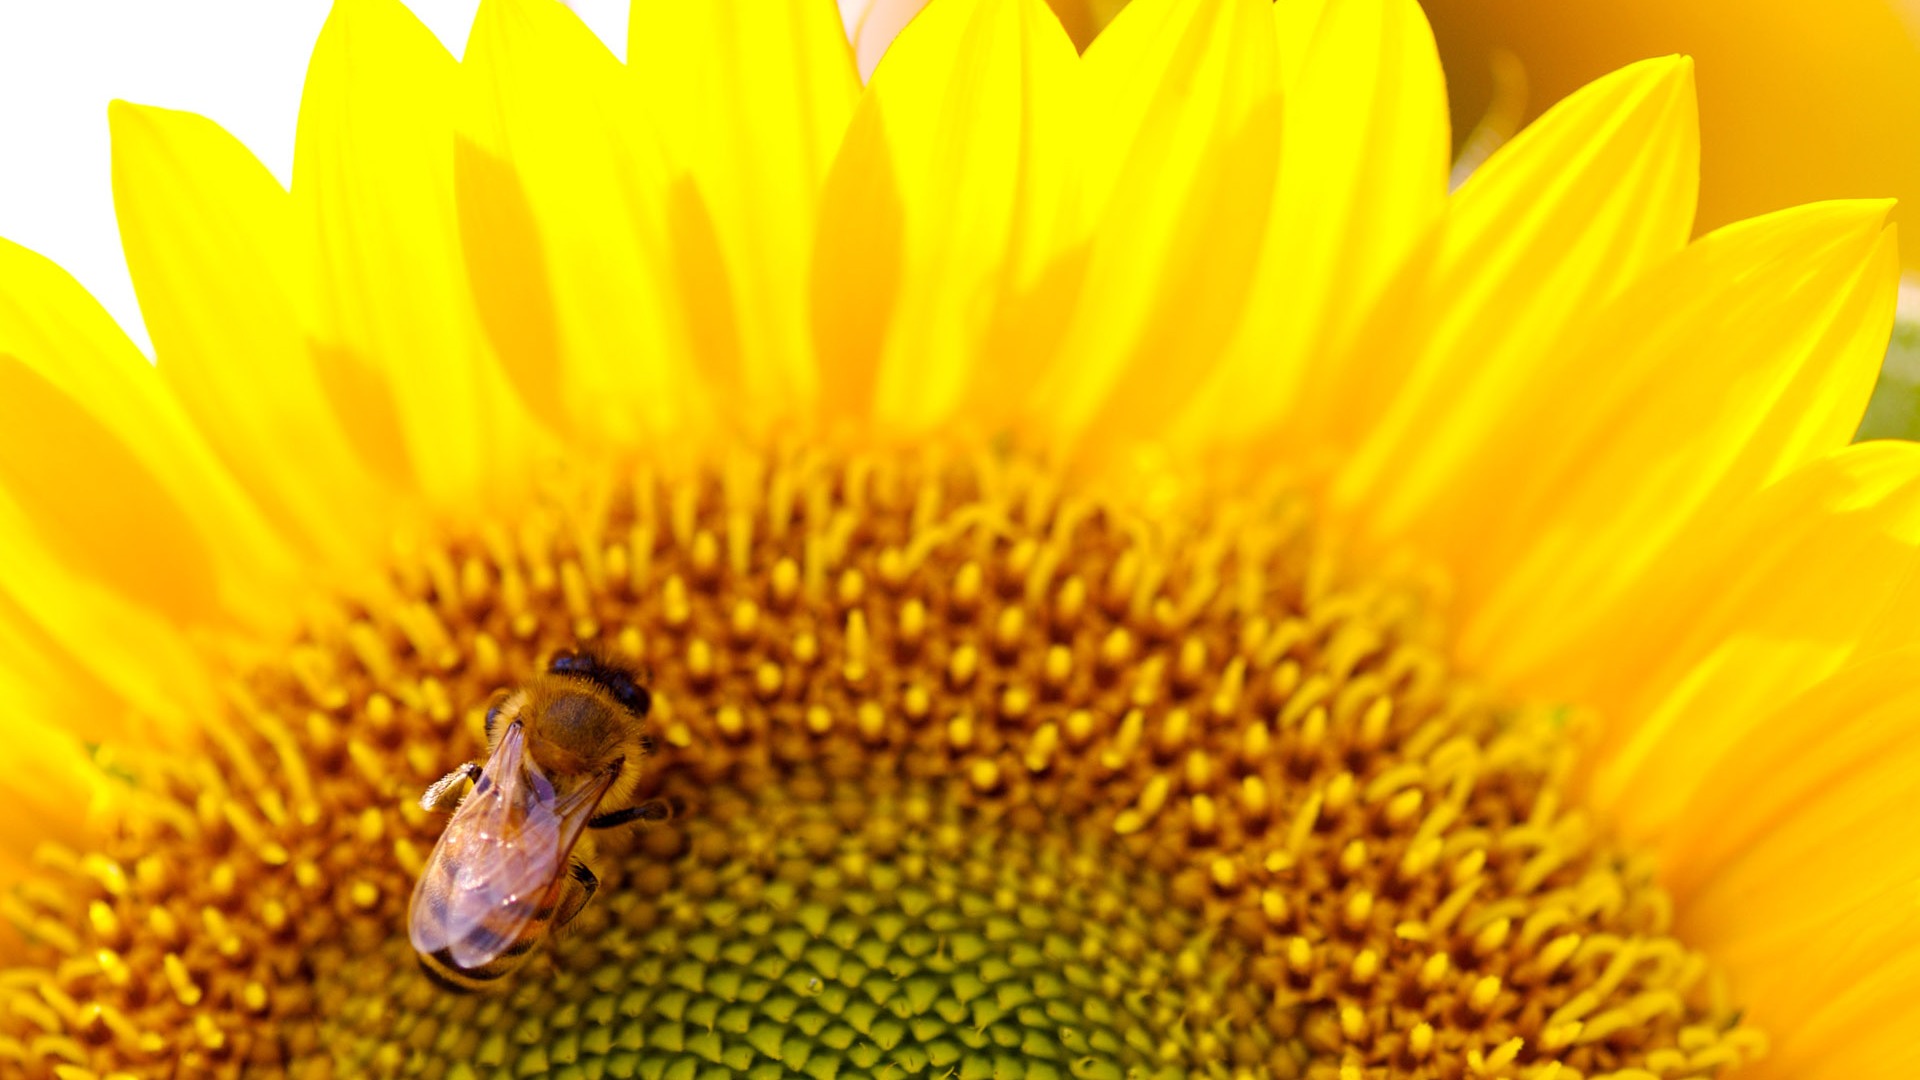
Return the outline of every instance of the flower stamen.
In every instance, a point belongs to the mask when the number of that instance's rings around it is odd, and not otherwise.
[[[1751,1057],[1759,1039],[1719,997],[1704,961],[1668,936],[1669,907],[1643,864],[1609,847],[1559,793],[1569,742],[1560,711],[1501,701],[1450,668],[1434,607],[1394,581],[1343,578],[1298,497],[1225,498],[1210,515],[1140,515],[1124,501],[1070,495],[1045,469],[1017,459],[887,461],[777,455],[671,481],[637,472],[617,494],[574,498],[401,555],[389,579],[284,654],[229,679],[230,716],[211,718],[205,757],[150,766],[122,832],[99,854],[47,850],[40,879],[9,903],[39,963],[0,988],[0,1063],[151,1075],[189,1071],[520,1076],[572,1066],[611,1076],[878,1072],[1010,1076],[1248,1073],[1280,1076],[1599,1076],[1632,1068],[1676,1076]],[[584,637],[651,668],[658,755],[641,792],[685,807],[674,821],[600,839],[588,856],[605,886],[571,929],[500,997],[448,996],[417,973],[403,927],[407,896],[443,819],[417,807],[421,788],[481,750],[484,701]]]

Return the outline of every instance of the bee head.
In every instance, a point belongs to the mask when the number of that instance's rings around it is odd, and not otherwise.
[[[570,676],[592,682],[604,690],[623,706],[638,716],[644,717],[649,711],[651,703],[650,693],[632,673],[618,664],[598,657],[584,650],[558,652],[549,662],[548,669],[551,674]]]

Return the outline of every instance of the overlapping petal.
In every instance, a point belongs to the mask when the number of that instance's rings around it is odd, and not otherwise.
[[[381,516],[373,481],[346,429],[338,423],[312,358],[304,306],[310,294],[304,234],[294,228],[292,199],[245,147],[210,121],[195,115],[116,102],[110,111],[116,213],[143,316],[155,344],[160,376],[253,500],[271,514],[284,536],[333,560],[353,564],[375,546]],[[367,508],[368,513],[342,516],[337,508],[353,503]]]
[[[772,0],[752,5],[640,0],[631,7],[627,70],[674,157],[689,174],[709,213],[724,263],[726,289],[737,330],[741,380],[754,408],[780,418],[809,413],[819,392],[807,304],[820,196],[859,92],[852,56],[831,4],[800,0]]]
[[[1430,252],[1417,253],[1387,294],[1326,399],[1314,401],[1312,424],[1333,445],[1354,447],[1334,485],[1335,504],[1352,512],[1364,506],[1365,527],[1376,536],[1401,538],[1461,483],[1481,438],[1537,384],[1556,379],[1566,357],[1556,351],[1566,330],[1686,244],[1698,181],[1699,146],[1691,64],[1682,57],[1644,61],[1597,81],[1561,103],[1491,158],[1451,200]]]
[[[1576,376],[1543,387],[1510,416],[1490,421],[1473,468],[1429,522],[1428,534],[1456,563],[1469,609],[1461,647],[1468,656],[1505,678],[1541,677],[1537,685],[1565,694],[1589,694],[1595,682],[1628,683],[1636,673],[1594,664],[1591,657],[1619,655],[1611,642],[1591,638],[1595,624],[1665,551],[1688,521],[1709,530],[1728,508],[1794,468],[1846,444],[1871,387],[1891,320],[1898,266],[1882,203],[1823,204],[1787,211],[1713,233],[1637,284],[1564,345]]]
[[[822,203],[820,249],[813,292],[827,406],[896,431],[924,432],[951,417],[978,387],[1001,391],[1014,357],[987,349],[989,336],[1015,337],[1006,323],[1024,291],[1036,287],[1058,251],[1053,232],[1065,202],[1077,61],[1070,41],[1042,0],[988,0],[976,5],[936,4],[914,22],[887,54],[849,131]]]
[[[1607,721],[1600,743],[1586,759],[1593,772],[1591,795],[1619,830],[1640,840],[1660,840],[1690,793],[1729,750],[1743,742],[1776,703],[1813,685],[1848,663],[1915,641],[1915,624],[1905,614],[1920,567],[1920,445],[1868,442],[1821,458],[1718,517],[1695,522],[1674,544],[1673,550],[1639,575],[1596,636],[1605,643],[1586,656],[1580,700],[1598,707]]]
[[[309,68],[298,126],[292,194],[313,243],[314,332],[322,379],[345,412],[363,414],[348,426],[373,444],[396,448],[379,455],[396,486],[415,486],[441,506],[499,491],[531,453],[532,428],[488,353],[465,275],[453,183],[457,64],[430,32],[395,0],[340,0],[323,28]]]
[[[1267,227],[1281,143],[1280,69],[1271,11],[1258,0],[1142,0],[1123,11],[1084,55],[1075,124],[1079,165],[1077,194],[1062,236],[1086,235],[1081,281],[1023,421],[1033,442],[1087,455],[1155,432],[1203,384],[1240,320]]]
[[[222,465],[152,367],[80,286],[50,261],[0,240],[0,424],[9,436],[0,442],[0,563],[9,570],[0,586],[55,641],[143,706],[173,714],[172,702],[194,700],[186,630],[220,625],[285,626],[287,606],[272,599],[293,581],[294,554]]]
[[[644,104],[610,52],[570,13],[548,0],[491,0],[481,5],[458,81],[460,118],[455,157],[462,248],[479,315],[516,390],[549,426],[572,437],[613,445],[685,433],[708,408],[689,373],[704,370],[717,382],[739,385],[735,319],[716,271],[713,230],[704,204],[685,175],[670,164],[645,120]]]
[[[1337,0],[1329,4],[1285,3],[1272,5],[1286,82],[1280,175],[1274,188],[1270,230],[1255,273],[1245,314],[1215,375],[1180,419],[1177,430],[1183,442],[1248,441],[1277,429],[1294,435],[1313,422],[1306,413],[1328,396],[1327,385],[1339,377],[1338,355],[1389,280],[1428,232],[1444,207],[1450,156],[1445,87],[1432,37],[1417,3]]]
[[[1912,842],[1920,821],[1920,688],[1920,650],[1909,646],[1850,666],[1774,710],[1765,710],[1692,791],[1662,846],[1684,926],[1692,937],[1732,966],[1736,990],[1774,1034],[1773,1050],[1759,1075],[1820,1078],[1907,1073],[1920,1066],[1920,1053],[1905,1022],[1920,994],[1920,848]]]

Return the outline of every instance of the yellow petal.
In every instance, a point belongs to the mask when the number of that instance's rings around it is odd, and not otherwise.
[[[309,68],[296,137],[293,197],[315,240],[315,332],[324,377],[343,411],[364,400],[397,416],[411,478],[434,502],[453,503],[512,484],[531,432],[484,349],[463,269],[453,184],[453,101],[456,64],[429,31],[394,0],[339,0],[324,25]]]
[[[0,240],[0,428],[9,434],[0,444],[0,486],[31,531],[10,530],[6,544],[39,547],[75,578],[88,580],[181,625],[203,625],[238,616],[274,626],[288,617],[266,596],[293,573],[290,553],[202,440],[152,368],[83,288],[49,260]],[[59,585],[10,572],[8,587],[41,592],[46,603],[58,602]],[[32,602],[34,616],[45,619],[45,609]]]
[[[98,841],[111,822],[117,784],[93,760],[83,739],[62,726],[64,715],[49,724],[31,715],[9,715],[8,769],[0,781],[0,798],[7,802],[9,828],[0,831],[0,893],[11,892],[13,886],[30,873],[34,852],[46,843],[57,843],[73,849]],[[13,701],[15,691],[30,691],[33,678],[0,670],[0,691]],[[8,923],[0,933],[0,956],[18,957],[12,952],[14,927]]]
[[[1415,521],[1415,533],[1454,564],[1467,613],[1461,652],[1477,667],[1514,681],[1556,654],[1603,682],[1627,677],[1621,672],[1600,673],[1591,657],[1612,655],[1606,642],[1585,638],[1597,614],[1611,605],[1691,518],[1723,516],[1727,507],[1793,468],[1847,443],[1875,378],[1892,320],[1899,271],[1883,203],[1857,202],[1795,208],[1719,231],[1697,242],[1600,313],[1565,350],[1567,375],[1560,385],[1545,385],[1488,426],[1446,500]],[[1575,689],[1545,685],[1543,692],[1571,694]]]
[[[1906,648],[1853,665],[1768,715],[1714,765],[1662,846],[1662,863],[1677,892],[1685,934],[1729,967],[1734,989],[1774,1044],[1761,1075],[1815,1078],[1911,1074],[1920,1064],[1912,1034],[1920,1018],[1920,811],[1920,649]]]
[[[902,281],[906,213],[881,113],[876,107],[857,110],[821,197],[821,230],[810,273],[811,331],[820,368],[822,415],[852,418],[862,422],[872,414],[879,368]]]
[[[458,164],[460,223],[481,316],[515,387],[551,427],[605,443],[681,432],[699,407],[689,372],[738,367],[730,332],[736,322],[722,294],[718,310],[683,312],[673,301],[684,293],[680,285],[711,286],[709,279],[682,273],[675,254],[683,235],[710,235],[703,208],[686,180],[673,176],[652,134],[639,123],[639,104],[614,57],[573,14],[552,0],[489,0],[481,5],[460,74],[461,107]],[[696,365],[688,331],[696,326],[718,335]]]
[[[831,4],[816,0],[763,0],[750,6],[670,0],[636,0],[630,20],[628,66],[644,99],[661,104],[653,110],[677,164],[691,170],[700,194],[712,211],[737,319],[744,383],[770,409],[807,410],[818,391],[807,312],[807,291],[820,195],[860,91],[851,52]]]
[[[296,303],[303,252],[295,242],[291,200],[259,162],[236,140],[210,121],[192,114],[115,102],[108,112],[112,131],[114,200],[129,268],[157,354],[160,375],[251,497],[272,516],[283,534],[339,561],[365,557],[378,537],[372,526],[382,519],[376,491],[331,411],[313,363]],[[342,515],[339,507],[352,505],[362,512]]]
[[[72,565],[73,552],[49,547],[49,522],[26,511],[10,493],[0,491],[0,564],[8,567],[0,600],[9,629],[0,636],[9,669],[39,685],[38,693],[22,699],[21,713],[34,716],[66,715],[67,730],[90,737],[172,742],[187,736],[196,717],[215,704],[209,678],[178,621],[118,592],[112,585]],[[155,549],[122,553],[127,562],[152,577],[189,580],[205,572],[205,558],[174,563],[163,531],[176,526],[175,515],[163,513],[126,524],[131,534],[162,539]],[[49,713],[41,710],[49,699],[88,706],[85,711]],[[149,494],[136,488],[121,492],[132,508],[141,510]],[[93,686],[106,688],[103,695],[88,692]],[[79,678],[65,676],[76,668]]]
[[[1580,687],[1575,699],[1594,703],[1607,723],[1586,762],[1592,765],[1590,796],[1623,835],[1642,840],[1661,838],[1713,764],[1750,734],[1772,705],[1801,691],[1859,656],[1920,642],[1920,625],[1911,618],[1913,582],[1920,579],[1920,444],[1870,443],[1847,448],[1804,467],[1733,510],[1690,525],[1624,594],[1591,647],[1563,658],[1554,685]]]
[[[1452,199],[1430,257],[1410,264],[1411,277],[1392,286],[1328,399],[1309,410],[1336,446],[1364,433],[1336,486],[1336,502],[1344,508],[1363,508],[1376,535],[1394,537],[1418,511],[1447,496],[1478,433],[1531,387],[1557,378],[1556,352],[1568,327],[1687,242],[1697,186],[1699,145],[1691,63],[1679,57],[1634,64],[1575,93],[1494,155]]]
[[[875,313],[822,323],[822,329],[860,328],[844,338],[823,337],[829,407],[858,404],[870,393],[882,427],[926,431],[952,414],[970,381],[993,382],[1006,370],[982,344],[1011,296],[1035,281],[1053,255],[1049,230],[1057,223],[1066,173],[1067,103],[1077,62],[1071,42],[1042,0],[986,0],[978,4],[936,3],[910,25],[883,60],[851,130],[822,207],[821,293],[846,287],[837,269],[890,258],[894,264],[866,272],[899,283],[878,295],[856,292],[841,304],[873,305]],[[870,242],[876,229],[890,234],[881,243]],[[892,189],[876,201],[870,192]]]
[[[1914,1002],[1920,1001],[1920,889],[1910,862],[1896,861],[1906,874],[1905,880],[1823,924],[1805,927],[1789,941],[1776,938],[1750,948],[1728,945],[1709,953],[1735,971],[1763,972],[1768,980],[1734,984],[1763,1030],[1776,1032],[1769,1055],[1750,1074],[1758,1080],[1845,1080],[1865,1076],[1910,1076],[1920,1072],[1920,1044],[1911,1035],[1919,1021]],[[1903,848],[1881,848],[1893,861],[1911,852],[1912,824],[1909,820]]]
[[[0,895],[6,895],[35,869],[34,855],[47,843],[83,850],[105,838],[123,807],[124,784],[101,767],[92,750],[103,739],[130,741],[188,735],[192,728],[168,724],[156,729],[149,716],[138,728],[128,726],[128,707],[77,666],[4,595],[0,596],[0,700],[6,701],[8,767],[0,775],[0,800],[7,808],[7,828],[0,830]],[[19,928],[9,920],[0,920],[0,958],[19,960]]]
[[[1291,427],[1278,418],[1309,384],[1337,377],[1329,371],[1335,343],[1347,340],[1382,288],[1445,207],[1450,153],[1445,87],[1431,32],[1414,0],[1337,0],[1324,6],[1290,2],[1273,5],[1283,57],[1295,48],[1285,103],[1279,183],[1275,188],[1271,227],[1246,313],[1218,373],[1184,417],[1187,439],[1230,441],[1250,437],[1263,427]],[[1313,33],[1297,26],[1310,15]]]
[[[1307,64],[1307,57],[1312,50],[1324,16],[1333,4],[1332,0],[1286,0],[1273,4],[1281,71],[1288,93],[1292,93]]]
[[[139,737],[128,729],[134,714],[128,704],[83,663],[80,655],[67,650],[6,592],[0,590],[0,691],[15,716],[51,719],[72,734],[84,739],[99,740]]]
[[[1471,121],[1499,94],[1493,72],[1502,62],[1523,70],[1534,99],[1548,103],[1628,58],[1677,49],[1697,57],[1708,88],[1702,100],[1702,133],[1709,151],[1703,163],[1701,223],[1714,228],[1781,207],[1847,194],[1900,199],[1895,221],[1910,230],[1920,198],[1920,140],[1905,135],[1920,129],[1920,8],[1908,0],[1828,0],[1818,4],[1781,0],[1725,6],[1720,0],[1579,0],[1545,3],[1528,0],[1435,0],[1427,6],[1442,39],[1456,115]],[[1909,250],[1904,261],[1909,270],[1920,269],[1920,250]]]
[[[1055,363],[1036,389],[1028,420],[1036,437],[1091,454],[1124,438],[1159,430],[1206,378],[1242,312],[1269,213],[1280,147],[1279,71],[1272,14],[1261,0],[1145,0],[1131,5],[1096,39],[1084,58],[1076,125],[1082,133],[1078,223],[1090,233],[1084,280]]]
[[[1920,650],[1909,646],[1852,664],[1756,720],[1744,738],[1730,746],[1686,801],[1686,813],[1675,821],[1661,847],[1663,875],[1684,903],[1733,902],[1750,886],[1765,892],[1807,893],[1797,909],[1802,917],[1818,919],[1858,902],[1900,878],[1895,866],[1886,866],[1887,874],[1854,876],[1762,875],[1761,871],[1785,857],[1833,860],[1877,829],[1902,830],[1920,821],[1920,805],[1899,806],[1899,800],[1920,794],[1920,666]],[[1767,917],[1702,911],[1700,918],[1734,931],[1738,924],[1765,925]],[[1906,870],[1920,879],[1920,849]]]

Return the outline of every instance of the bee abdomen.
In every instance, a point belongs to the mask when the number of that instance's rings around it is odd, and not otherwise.
[[[453,963],[447,949],[431,954],[416,954],[421,970],[434,983],[441,988],[461,992],[475,992],[491,988],[500,979],[518,966],[518,961],[497,958],[485,965],[471,969],[462,968]]]
[[[517,969],[539,942],[538,927],[530,927],[528,931],[515,940],[499,945],[492,933],[481,928],[468,938],[468,942],[482,942],[482,952],[496,950],[487,962],[473,967],[463,967],[454,960],[451,948],[441,948],[428,953],[417,954],[421,967],[432,980],[443,987],[464,991],[483,989]]]
[[[439,948],[417,953],[421,967],[433,981],[445,987],[466,991],[483,989],[518,968],[539,943],[554,913],[554,905],[550,902],[524,914],[524,919],[505,933],[484,924],[475,926],[457,940]],[[463,966],[453,957],[456,944],[464,955],[487,957],[485,961],[470,967]]]

